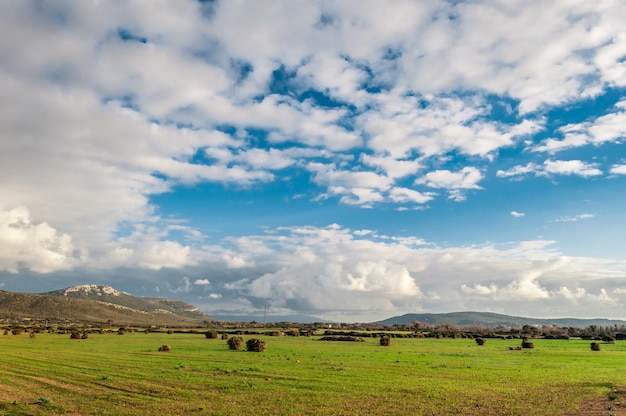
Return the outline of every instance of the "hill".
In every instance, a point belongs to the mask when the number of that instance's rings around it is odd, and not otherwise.
[[[12,322],[24,320],[60,323],[95,324],[130,325],[183,326],[200,325],[213,319],[188,303],[164,298],[139,298],[104,285],[80,285],[56,291],[38,294],[0,291],[0,320]]]
[[[425,324],[451,324],[459,326],[475,325],[494,326],[502,325],[507,326],[540,325],[556,325],[560,327],[577,327],[582,328],[594,325],[605,326],[622,325],[626,325],[626,321],[600,318],[581,319],[575,318],[544,318],[544,319],[513,316],[487,312],[453,312],[451,313],[441,313],[407,314],[393,317],[377,322],[384,325],[405,324],[410,324],[415,321]]]

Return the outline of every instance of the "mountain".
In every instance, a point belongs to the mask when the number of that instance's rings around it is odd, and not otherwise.
[[[119,291],[109,286],[101,285],[79,285],[55,291],[44,293],[46,295],[61,296],[79,299],[86,299],[115,305],[145,312],[167,315],[168,314],[193,319],[207,320],[211,318],[198,310],[195,306],[181,301],[162,298],[150,298],[136,297],[124,292]]]
[[[507,326],[540,325],[556,325],[560,327],[577,327],[582,328],[593,325],[607,326],[620,325],[626,325],[626,321],[600,318],[581,319],[575,318],[530,318],[506,315],[487,312],[453,312],[435,314],[431,313],[419,314],[407,314],[393,317],[377,322],[384,325],[405,324],[410,324],[415,321],[425,324],[451,324],[459,326],[475,325],[494,326],[502,325]]]
[[[178,326],[200,325],[213,319],[190,304],[180,301],[162,298],[146,298],[136,297],[108,286],[100,285],[82,285],[45,293],[37,294],[0,291],[0,319],[12,321],[27,319],[33,321],[66,322],[89,324],[135,325]]]

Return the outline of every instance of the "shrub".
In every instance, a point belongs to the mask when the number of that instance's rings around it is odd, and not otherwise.
[[[591,350],[594,351],[600,351],[601,348],[600,343],[594,342],[593,341],[590,345]]]
[[[481,346],[485,344],[486,342],[486,340],[482,338],[476,338],[475,341],[477,345]]]
[[[531,341],[524,340],[522,343],[522,348],[530,349],[535,348],[534,343],[530,342]]]
[[[224,340],[228,340],[229,338],[228,334],[224,333],[223,335],[222,333],[221,339]]]
[[[205,333],[205,337],[208,339],[217,339],[218,337],[218,333],[213,331],[209,331]]]
[[[379,344],[382,346],[390,346],[391,342],[391,337],[384,335],[385,336],[381,336],[379,340]]]
[[[85,334],[84,332],[81,336],[81,339],[87,339],[89,338],[89,334],[85,332]]]
[[[235,336],[227,340],[227,343],[229,347],[229,349],[234,350],[240,350],[243,344],[243,338],[239,336]]]
[[[167,332],[167,334],[172,334],[175,332],[171,329],[170,328]]]
[[[35,332],[31,332],[29,335],[29,338],[35,338],[36,336]]]
[[[256,352],[264,352],[266,349],[266,344],[263,340],[255,338],[253,339],[249,339],[246,343],[246,347],[247,351]]]
[[[319,339],[321,341],[338,341],[357,342],[364,342],[364,339],[360,337],[355,336],[343,335],[328,335],[330,336],[325,336]]]
[[[602,339],[602,341],[606,343],[613,344],[615,343],[615,338],[614,338],[610,336],[603,336]]]
[[[81,339],[81,335],[80,332],[76,331],[72,331],[74,332],[71,332],[70,337],[72,339]]]
[[[165,344],[160,347],[159,347],[158,351],[161,352],[167,352],[171,351],[171,347],[169,345]]]

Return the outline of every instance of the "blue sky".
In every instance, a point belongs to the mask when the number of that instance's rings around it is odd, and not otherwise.
[[[212,315],[258,315],[266,304],[273,315],[303,314],[347,322],[368,321],[411,312],[487,311],[537,317],[626,317],[626,192],[626,31],[626,5],[622,2],[410,1],[255,1],[70,2],[8,2],[0,5],[0,263],[0,290],[42,292],[85,283],[106,284],[138,296],[160,296],[186,300]]]

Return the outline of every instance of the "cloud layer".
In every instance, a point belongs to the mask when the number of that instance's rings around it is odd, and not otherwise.
[[[592,259],[569,260],[569,265],[581,261],[578,273],[560,262],[561,255],[544,247],[532,251],[501,250],[482,240],[473,245],[448,246],[436,240],[423,247],[417,230],[409,242],[372,231],[359,236],[344,225],[326,227],[313,217],[302,220],[300,228],[275,228],[263,236],[252,230],[218,240],[186,218],[167,216],[154,198],[207,184],[242,191],[307,182],[282,191],[286,200],[306,199],[309,204],[391,212],[426,211],[441,203],[461,204],[498,186],[534,179],[620,181],[626,173],[626,159],[617,152],[601,153],[601,149],[621,146],[625,135],[626,39],[623,28],[626,8],[621,1],[470,2],[396,0],[385,4],[373,1],[207,2],[185,1],[152,3],[136,2],[12,2],[0,5],[0,199],[0,269],[7,282],[22,273],[47,274],[75,271],[135,270],[139,273],[210,268],[219,276],[198,276],[181,284],[169,281],[173,293],[201,293],[222,303],[236,295],[243,306],[268,298],[278,307],[292,310],[347,311],[480,308],[483,301],[502,309],[516,299],[584,304],[622,294],[607,280],[602,288],[585,273]],[[575,119],[554,114],[602,102],[610,103]],[[506,207],[502,211],[519,222],[529,220],[528,208]],[[531,278],[522,273],[543,261],[558,265]],[[578,222],[596,214],[561,215],[559,223]],[[586,285],[552,281],[556,271]],[[600,267],[612,276],[624,266],[619,262]],[[220,281],[219,274],[234,276],[244,270],[252,277]]]

